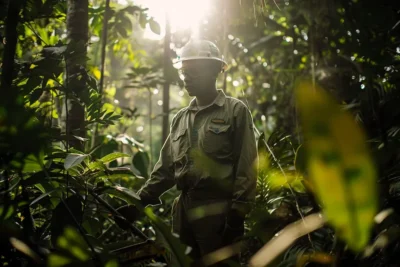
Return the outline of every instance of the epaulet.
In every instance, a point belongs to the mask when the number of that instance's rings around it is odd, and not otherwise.
[[[247,107],[247,106],[242,100],[229,96],[227,96],[226,99],[228,99],[232,104],[236,105],[238,104],[244,106],[242,107]]]
[[[181,109],[173,116],[171,124],[171,128],[174,125],[175,121],[181,117],[184,112],[185,111],[189,108],[187,107],[185,107]]]

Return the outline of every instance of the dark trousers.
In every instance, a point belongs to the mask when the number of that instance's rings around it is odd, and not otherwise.
[[[172,213],[173,221],[173,232],[179,235],[181,241],[192,248],[190,255],[194,262],[193,266],[204,266],[202,262],[202,257],[220,248],[232,244],[243,236],[243,227],[239,230],[231,231],[227,235],[225,229],[227,212],[231,201],[225,198],[212,197],[202,194],[182,193],[174,202]],[[210,266],[214,267],[231,266],[224,262],[220,262]],[[238,263],[239,256],[235,256],[228,261],[234,261]]]

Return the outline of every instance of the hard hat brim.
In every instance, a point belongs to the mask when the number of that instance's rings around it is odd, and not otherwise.
[[[223,63],[224,65],[222,69],[225,70],[227,69],[228,65],[225,61],[217,57],[211,57],[193,56],[195,57],[182,58],[175,60],[174,59],[173,66],[177,69],[181,69],[182,67],[182,63],[183,61],[198,60],[204,59],[209,60],[215,60]]]

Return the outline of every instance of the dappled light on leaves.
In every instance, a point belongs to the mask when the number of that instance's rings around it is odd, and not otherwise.
[[[291,186],[296,192],[305,192],[305,188],[303,184],[303,178],[300,174],[294,173],[289,173],[287,172],[283,175],[281,171],[273,170],[275,171],[270,171],[267,176],[267,180],[272,190],[278,190],[283,187],[287,187]]]
[[[307,167],[314,192],[321,204],[328,221],[336,229],[338,236],[345,240],[351,249],[358,251],[364,248],[369,240],[373,219],[377,209],[376,170],[366,143],[366,136],[350,114],[341,109],[339,105],[321,88],[306,81],[302,81],[297,84],[295,91],[304,134],[307,153]]]
[[[68,227],[67,226],[64,230],[62,235],[58,237],[56,246],[60,250],[56,253],[54,253],[49,256],[47,264],[51,267],[58,267],[64,266],[70,263],[83,263],[89,260],[91,256],[87,245],[83,239],[80,235],[75,229]]]

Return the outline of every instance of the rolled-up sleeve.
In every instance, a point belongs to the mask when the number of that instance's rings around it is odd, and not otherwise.
[[[252,117],[249,110],[247,108],[241,101],[236,106],[234,110],[235,121],[234,138],[235,173],[233,191],[232,208],[238,211],[243,216],[249,212],[251,208],[251,203],[254,202],[256,194],[257,172],[257,149],[254,131],[254,127]]]
[[[139,195],[144,206],[145,205],[152,204],[152,205],[160,203],[159,196],[169,189],[175,185],[173,166],[172,162],[171,153],[170,134],[162,147],[160,154],[159,159],[155,165],[150,177],[142,188],[138,192]]]

